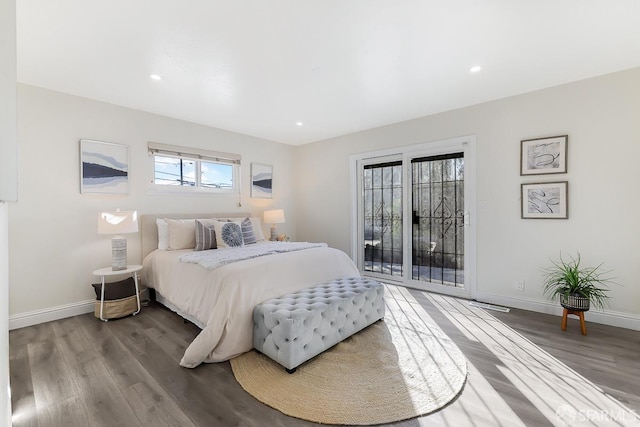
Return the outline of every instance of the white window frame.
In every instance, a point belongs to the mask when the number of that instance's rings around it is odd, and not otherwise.
[[[228,195],[236,195],[240,193],[241,187],[240,178],[241,156],[238,154],[229,153],[172,145],[148,142],[148,152],[150,159],[151,178],[150,191],[156,193],[189,194],[202,194],[209,195],[213,194]],[[196,186],[159,184],[155,183],[155,156],[176,158],[181,160],[194,161],[196,165],[195,178]],[[232,188],[214,188],[201,186],[201,162],[210,163],[215,163],[233,166]]]

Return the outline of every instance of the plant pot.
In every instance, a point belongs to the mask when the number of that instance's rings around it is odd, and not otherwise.
[[[573,295],[566,296],[564,295],[560,295],[560,300],[561,306],[567,309],[575,311],[588,311],[590,308],[590,302],[589,298],[581,297],[583,296]]]

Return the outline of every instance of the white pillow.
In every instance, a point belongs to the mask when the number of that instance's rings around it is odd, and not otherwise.
[[[163,250],[168,250],[169,246],[169,230],[167,222],[162,218],[157,218],[156,223],[158,231],[158,249]]]
[[[166,218],[157,218],[156,223],[158,230],[158,249],[165,250],[174,250],[177,249],[170,245],[170,236],[169,225]],[[260,217],[250,217],[255,237],[258,242],[267,240],[264,234]],[[217,218],[219,222],[241,221],[239,218]],[[200,221],[208,225],[214,225],[215,219],[201,219]],[[178,220],[176,221],[193,223],[194,237],[195,235],[195,219],[189,219],[185,220]],[[228,245],[220,246],[222,238],[219,238],[219,232],[216,233],[218,247],[225,247]],[[179,242],[176,239],[180,236],[174,235],[174,243],[177,247]],[[176,226],[174,224],[174,234],[177,232]],[[195,241],[193,246],[195,249]]]
[[[195,219],[187,219],[181,220],[164,218],[168,225],[169,233],[169,239],[168,250],[189,249],[194,249],[196,245],[195,230]]]

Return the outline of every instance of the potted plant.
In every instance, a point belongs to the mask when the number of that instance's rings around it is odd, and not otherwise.
[[[568,310],[579,311],[588,311],[592,304],[595,308],[603,309],[609,305],[608,286],[612,282],[610,278],[605,276],[609,273],[601,271],[602,264],[595,267],[581,267],[580,253],[568,260],[563,259],[561,254],[558,261],[551,260],[552,265],[544,269],[544,293],[553,300],[559,299],[561,305]]]

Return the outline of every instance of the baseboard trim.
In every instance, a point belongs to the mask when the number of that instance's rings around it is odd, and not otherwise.
[[[9,330],[17,329],[38,324],[61,319],[84,314],[94,312],[95,308],[95,300],[88,300],[75,303],[58,306],[9,316]]]
[[[95,300],[89,300],[13,315],[9,317],[9,330],[17,329],[38,324],[93,312],[95,308]],[[482,302],[559,316],[562,316],[562,308],[557,303],[536,301],[507,297],[490,293],[478,292],[475,299]],[[597,323],[640,331],[640,316],[620,312],[610,311],[603,312],[596,310],[589,310],[589,321]]]
[[[553,315],[562,316],[563,310],[559,303],[549,302],[541,302],[515,298],[490,293],[478,292],[476,298],[478,301],[526,310]],[[588,321],[603,324],[635,330],[640,330],[640,316],[614,311],[608,311],[590,310],[588,316]]]

